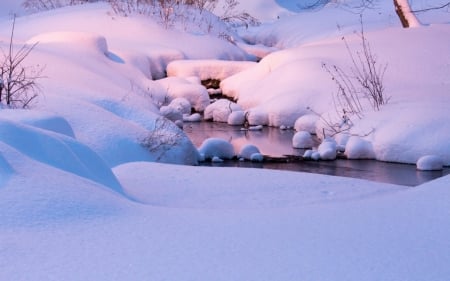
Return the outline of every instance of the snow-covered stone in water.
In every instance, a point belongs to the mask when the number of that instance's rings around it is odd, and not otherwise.
[[[264,156],[260,153],[255,153],[251,155],[250,160],[253,162],[263,162],[264,158]]]
[[[182,129],[184,124],[183,121],[184,120],[177,120],[174,122],[175,124],[176,125],[180,128]]]
[[[316,161],[320,160],[321,156],[319,152],[317,151],[313,151],[311,155],[311,159]]]
[[[223,139],[217,138],[209,138],[205,140],[204,140],[202,144],[198,149],[199,153],[204,155],[205,159],[211,159],[216,156],[217,157],[224,159],[230,159],[234,157],[235,155],[234,149],[232,144],[229,142]]]
[[[303,155],[303,158],[308,159],[310,159],[311,158],[314,151],[310,149],[308,150],[306,150]]]
[[[312,137],[310,133],[306,131],[298,131],[300,132],[295,133],[292,140],[292,146],[295,148],[309,148],[313,147],[313,141]]]
[[[199,122],[203,119],[202,118],[201,114],[197,113],[195,113],[191,115],[186,114],[188,115],[183,115],[183,121],[188,122]]]
[[[444,165],[444,162],[441,157],[434,155],[425,155],[427,156],[423,156],[417,161],[416,166],[418,170],[428,171],[437,170],[442,170]]]
[[[255,145],[249,144],[245,144],[241,149],[239,153],[239,157],[243,158],[247,160],[251,160],[251,156],[256,153],[260,153],[260,151]]]
[[[212,156],[211,162],[216,163],[220,163],[225,161],[219,157],[215,156],[213,158]]]
[[[250,131],[261,131],[263,129],[263,125],[254,125],[256,126],[251,126],[247,129]]]
[[[230,125],[243,125],[245,122],[246,117],[245,116],[245,111],[240,110],[238,111],[232,111],[228,117],[228,122],[226,122]]]
[[[335,141],[333,139],[327,138],[320,144],[318,148],[318,152],[320,155],[320,159],[325,160],[335,160],[337,156],[337,145]]]
[[[259,125],[268,125],[269,121],[268,114],[266,111],[263,110],[253,109],[252,110],[248,112],[248,116],[247,116],[249,124],[250,125],[254,126]]]
[[[182,113],[183,115],[186,114],[190,114],[191,112],[191,105],[189,101],[185,98],[175,98],[170,102],[169,107],[175,108],[176,109]]]
[[[294,128],[297,131],[306,131],[310,133],[311,134],[316,134],[316,124],[320,117],[314,114],[307,114],[300,117],[295,121]]]
[[[235,111],[242,111],[241,107],[235,103],[225,99],[221,99],[207,106],[204,112],[204,119],[207,120],[212,120],[216,122],[222,122],[226,123],[228,122],[228,118],[231,113]]]
[[[183,116],[181,112],[177,109],[173,107],[169,106],[162,106],[160,109],[160,114],[166,118],[174,122],[178,120],[182,120],[183,118]]]
[[[373,148],[372,143],[357,136],[353,136],[349,138],[345,147],[345,155],[346,155],[348,159],[373,159],[375,158],[375,154]]]

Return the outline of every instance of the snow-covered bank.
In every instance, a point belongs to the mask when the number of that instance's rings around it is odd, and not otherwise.
[[[356,118],[351,121],[356,125],[349,132],[357,135],[364,136],[373,131],[366,139],[372,142],[377,160],[414,163],[423,155],[432,154],[442,157],[446,165],[450,165],[450,149],[448,139],[450,135],[450,126],[441,126],[448,121],[446,105],[450,102],[450,81],[447,74],[450,73],[450,58],[447,51],[450,47],[450,29],[448,25],[436,25],[408,30],[393,28],[375,32],[365,33],[372,49],[380,64],[388,64],[384,79],[385,94],[389,102],[375,113],[371,107],[366,109],[364,118],[360,120]],[[249,112],[248,120],[255,125],[292,126],[299,117],[312,113],[321,115],[330,122],[340,122],[333,119],[336,111],[333,101],[333,94],[337,89],[329,74],[323,69],[322,63],[337,65],[349,71],[349,57],[344,43],[339,39],[331,39],[301,46],[274,53],[266,57],[256,66],[235,75],[223,81],[221,85],[224,94],[236,99],[239,105]],[[351,51],[359,52],[361,42],[357,36],[347,36]]]

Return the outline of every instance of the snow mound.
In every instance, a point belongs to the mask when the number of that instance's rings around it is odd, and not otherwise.
[[[340,201],[357,200],[370,196],[378,196],[386,192],[404,189],[403,187],[387,184],[375,183],[368,181],[354,179],[350,182],[345,178],[339,177],[323,176],[315,174],[255,169],[203,167],[177,166],[146,162],[134,162],[118,166],[112,169],[123,185],[126,194],[137,201],[150,205],[171,208],[184,208],[207,209],[231,209],[235,211],[245,209],[264,209],[263,216],[267,218],[267,214],[272,212],[277,207],[282,209],[329,202],[333,204]],[[153,188],[148,188],[151,182]],[[292,217],[292,210],[288,211]],[[177,182],[183,184],[173,184]],[[239,216],[243,214],[239,212]]]
[[[5,143],[31,158],[35,160],[57,168],[91,180],[104,185],[118,192],[121,192],[121,186],[104,161],[93,151],[88,147],[72,138],[63,135],[40,129],[27,125],[0,119],[0,140]]]
[[[184,98],[190,102],[192,108],[199,112],[203,112],[210,103],[209,95],[205,87],[199,84],[191,82],[192,80],[176,77],[169,77],[157,81],[163,88],[167,90],[167,94],[170,99]]]
[[[53,225],[60,224],[70,224],[78,221],[84,223],[101,218],[117,216],[127,209],[130,201],[104,185],[73,173],[68,172],[58,168],[33,159],[10,146],[0,142],[0,149],[5,157],[10,163],[14,173],[4,180],[3,173],[0,179],[0,199],[1,203],[0,220],[3,227],[27,226],[48,228]],[[115,178],[110,170],[110,175]],[[69,157],[66,153],[63,157]]]
[[[375,153],[373,149],[372,143],[368,141],[357,136],[351,136],[348,140],[345,146],[345,155],[346,155],[348,159],[374,159],[375,157]]]
[[[201,155],[206,159],[211,159],[215,157],[218,157],[222,159],[230,159],[234,157],[235,153],[233,145],[229,142],[223,139],[217,138],[209,138],[205,140],[204,140],[198,150]]]
[[[294,125],[294,129],[297,131],[305,131],[310,133],[311,134],[316,134],[316,124],[320,117],[314,114],[305,114],[300,117],[295,121]]]
[[[425,155],[427,156],[423,156],[417,161],[416,165],[418,170],[428,171],[437,170],[442,170],[444,165],[444,162],[441,157],[434,155]]]
[[[74,50],[80,51],[80,49],[86,50],[90,50],[98,52],[107,55],[108,53],[108,46],[105,37],[98,35],[86,32],[73,32],[65,31],[63,32],[50,32],[37,35],[28,40],[27,43],[30,44],[38,43],[40,45],[63,45],[67,48]]]
[[[236,61],[214,60],[177,60],[169,63],[167,67],[167,76],[172,76],[185,77],[194,76],[199,77],[201,81],[210,79],[219,80],[221,81],[228,77],[254,66],[257,63],[249,61]]]
[[[306,131],[300,131],[296,133],[295,133],[292,140],[292,145],[294,148],[298,148],[302,149],[307,148],[312,148],[314,144],[312,137],[310,133]]]
[[[72,128],[66,119],[60,116],[53,114],[40,111],[31,110],[11,109],[2,109],[2,118],[33,126],[42,129],[65,135],[74,138],[75,136]]]
[[[320,156],[320,159],[323,160],[335,160],[337,156],[337,145],[334,139],[326,138],[319,146],[317,150]]]
[[[242,108],[238,105],[237,104],[226,99],[221,99],[207,106],[204,112],[204,119],[207,120],[212,120],[216,122],[222,122],[227,123],[230,114],[235,111],[242,111]]]

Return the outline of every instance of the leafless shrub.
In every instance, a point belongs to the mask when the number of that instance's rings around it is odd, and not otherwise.
[[[361,40],[361,49],[355,52],[351,50],[345,37],[342,37],[346,47],[351,63],[350,72],[345,71],[342,67],[335,65],[330,66],[324,62],[322,66],[330,75],[332,80],[336,83],[338,89],[334,96],[335,106],[341,108],[348,114],[355,115],[361,118],[365,109],[363,104],[361,98],[367,99],[371,105],[373,109],[378,111],[382,105],[386,104],[389,100],[385,93],[385,89],[383,81],[384,75],[387,68],[387,64],[378,64],[376,56],[372,52],[370,45],[364,33],[363,23],[361,19],[361,29],[358,35]]]
[[[331,134],[335,134],[350,130],[353,124],[352,119],[355,118],[362,119],[367,108],[367,101],[374,111],[379,111],[381,107],[390,100],[386,95],[383,80],[385,72],[387,68],[387,64],[378,64],[376,56],[372,52],[370,45],[364,33],[363,23],[361,17],[361,30],[357,34],[361,40],[361,49],[357,51],[353,51],[350,47],[345,37],[342,37],[351,62],[349,71],[339,66],[322,63],[322,67],[330,76],[337,86],[337,90],[333,95],[333,101],[338,121],[329,121],[333,118],[328,119],[321,116],[323,122]]]
[[[98,2],[98,0],[25,0],[22,4],[22,5],[26,10],[33,11],[38,12],[36,11],[41,11],[50,10],[66,6],[72,6],[77,5],[94,2]]]
[[[248,28],[250,26],[256,26],[260,24],[260,23],[256,18],[252,16],[248,13],[244,11],[237,11],[236,9],[239,4],[240,3],[236,0],[225,0],[223,8],[223,13],[220,17],[221,20],[233,26],[239,26],[243,25]]]
[[[30,45],[26,44],[21,47],[18,51],[14,51],[14,42],[13,42],[15,26],[15,16],[14,19],[7,52],[5,52],[2,48],[1,51],[3,57],[0,66],[0,103],[7,105],[8,107],[17,108],[19,107],[24,108],[28,108],[37,97],[40,89],[37,80],[41,78],[43,67],[37,65],[28,67],[23,65],[23,63],[38,43]]]

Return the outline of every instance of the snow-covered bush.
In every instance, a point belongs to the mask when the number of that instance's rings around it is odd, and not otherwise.
[[[180,128],[179,128],[172,122],[165,118],[161,117],[155,120],[155,124],[153,130],[149,131],[148,133],[141,141],[142,146],[146,148],[154,157],[155,161],[170,163],[194,165],[198,163],[199,155],[197,150],[189,139]]]
[[[98,2],[98,0],[25,0],[22,4],[24,8],[30,11],[36,12],[38,11],[42,11],[60,8],[66,6],[72,6],[77,5],[94,2]]]
[[[258,25],[259,21],[248,13],[244,11],[242,12],[236,10],[239,4],[238,0],[224,0],[221,12],[215,10],[218,0],[158,0],[108,0],[112,8],[115,13],[124,16],[128,16],[134,14],[139,14],[151,17],[155,19],[166,29],[176,26],[180,29],[187,31],[196,32],[200,31],[206,34],[215,34],[220,38],[222,38],[234,44],[234,37],[230,27],[243,26]]]
[[[209,138],[204,140],[198,150],[200,154],[203,159],[212,159],[216,157],[223,159],[230,159],[234,157],[235,153],[233,145],[229,142],[223,139],[217,138]]]

